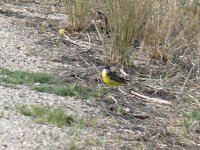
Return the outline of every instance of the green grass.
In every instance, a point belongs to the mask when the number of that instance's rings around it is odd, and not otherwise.
[[[183,126],[187,129],[189,129],[195,122],[200,121],[200,109],[194,109],[196,110],[192,110],[187,112],[183,121]]]
[[[78,145],[76,143],[72,142],[70,145],[70,150],[78,150]]]
[[[46,85],[42,84],[44,85],[38,85],[33,87],[34,90],[42,92],[46,92],[62,96],[76,96],[80,97],[85,98],[92,96],[98,96],[98,91],[88,87],[81,86],[76,84],[70,85]]]
[[[99,139],[89,138],[89,137],[85,139],[85,145],[91,145],[95,146],[103,144],[101,143],[103,142]]]
[[[74,122],[74,118],[70,115],[66,114],[62,108],[55,108],[44,106],[35,106],[19,105],[19,104],[15,106],[15,108],[16,110],[23,115],[28,116],[32,116],[36,122],[46,122],[51,123],[58,126],[59,127],[66,125],[69,125],[73,123]]]
[[[0,68],[0,84],[1,82],[8,85],[17,84],[24,84],[32,87],[32,89],[41,92],[46,92],[62,96],[77,96],[82,98],[95,97],[107,94],[109,91],[110,90],[101,88],[103,89],[98,90],[88,87],[78,84],[70,84],[63,81],[63,79],[56,77],[46,73],[42,73],[38,72],[39,73],[33,72],[28,72],[16,70],[17,71],[11,71],[5,68]],[[36,83],[40,83],[41,84],[36,84]]]
[[[59,80],[52,76],[46,73],[41,73],[27,72],[18,70],[14,71],[9,70],[5,68],[0,68],[0,81],[7,83],[18,84],[24,84],[41,83],[57,83]]]
[[[200,98],[196,97],[195,98],[192,94],[188,93],[185,93],[185,95],[183,95],[182,100],[186,103],[190,104],[194,103],[198,103],[196,104],[200,103]]]
[[[37,85],[39,86],[34,86],[33,88],[34,90],[42,92],[46,92],[62,96],[78,96],[79,94],[73,86],[61,85]]]

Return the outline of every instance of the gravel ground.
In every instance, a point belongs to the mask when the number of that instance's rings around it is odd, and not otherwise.
[[[100,118],[104,118],[100,114],[98,109],[91,108],[83,102],[70,97],[62,97],[51,94],[35,92],[36,91],[31,91],[28,87],[24,86],[10,87],[0,86],[0,129],[1,127],[0,136],[0,149],[18,150],[37,149],[69,149],[70,143],[75,142],[83,142],[85,138],[80,138],[74,141],[74,139],[67,135],[67,131],[72,129],[77,130],[76,127],[65,127],[59,128],[55,126],[47,124],[40,124],[33,121],[32,118],[24,116],[16,112],[13,108],[16,103],[27,104],[49,105],[55,107],[57,106],[65,108],[67,112],[77,117],[81,117],[86,116],[90,113],[93,114],[93,118],[97,117]],[[36,45],[37,41],[41,40],[41,35],[33,28],[25,25],[26,18],[18,18],[14,15],[9,15],[1,13],[0,14],[0,67],[5,67],[12,70],[20,70],[36,72],[39,71],[51,72],[55,69],[64,66],[60,63],[50,61],[43,57],[35,56],[30,54],[30,50],[38,50],[43,49],[42,45]],[[87,137],[90,133],[90,137],[96,137],[96,133],[87,129],[89,131],[80,131],[80,136]],[[19,9],[14,9],[16,5],[13,5],[10,11],[15,10],[20,10],[20,6],[16,6]],[[5,9],[4,5],[0,5],[0,11]],[[5,6],[9,5],[5,3]]]
[[[63,65],[62,64],[54,62],[49,61],[44,58],[38,56],[34,56],[29,54],[32,49],[36,49],[38,48],[42,49],[42,47],[39,47],[33,43],[37,42],[40,37],[40,35],[33,28],[24,26],[23,23],[25,22],[21,22],[21,20],[17,22],[16,18],[10,17],[5,16],[0,14],[0,46],[1,44],[0,53],[0,57],[1,57],[0,61],[1,67],[7,67],[7,68],[16,70],[19,69],[29,71],[47,71],[49,72],[55,68],[61,67]]]
[[[0,126],[1,129],[0,134],[0,149],[43,149],[64,149],[68,147],[71,141],[67,135],[67,131],[70,127],[59,128],[55,126],[47,124],[40,124],[35,122],[29,117],[24,116],[18,113],[13,109],[15,104],[27,104],[27,105],[31,104],[38,105],[36,104],[42,105],[59,106],[65,108],[68,113],[73,115],[77,117],[84,117],[85,114],[91,113],[97,117],[99,110],[94,110],[86,105],[82,102],[73,98],[67,97],[61,97],[54,95],[46,93],[42,93],[31,91],[25,86],[20,86],[15,89],[7,87],[0,86],[0,92],[1,90],[0,97],[1,101],[0,102],[0,113],[1,111]]]

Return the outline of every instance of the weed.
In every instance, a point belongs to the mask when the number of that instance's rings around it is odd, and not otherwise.
[[[194,123],[197,121],[200,121],[200,110],[199,109],[195,109],[197,110],[194,110],[187,112],[183,121],[183,126],[187,129],[189,129],[193,124]]]
[[[67,134],[74,140],[78,139],[80,136],[80,132],[79,134],[80,130],[75,127],[76,128],[71,128],[71,129],[67,131]]]
[[[62,108],[55,108],[44,106],[31,106],[21,105],[17,104],[15,107],[17,111],[26,116],[33,116],[35,121],[38,122],[46,122],[54,124],[58,126],[59,127],[66,125],[68,125],[74,122],[74,118],[71,116],[66,114]]]
[[[191,94],[187,93],[184,95],[183,94],[182,100],[187,103],[190,104],[194,103],[199,104],[200,102],[200,98],[192,96]]]
[[[122,106],[121,106],[117,104],[118,105],[114,105],[112,109],[112,111],[116,113],[118,115],[126,115],[127,113]]]
[[[106,95],[112,91],[114,89],[111,87],[100,87],[100,90],[99,88],[97,93],[95,93],[99,96],[103,96]]]
[[[74,123],[74,118],[72,116],[65,114],[64,110],[59,108],[55,108],[57,109],[50,110],[47,115],[46,118],[47,122],[49,122],[55,124],[60,127],[64,125],[71,124],[73,121]]]
[[[88,120],[87,120],[83,118],[82,117],[79,121],[80,128],[83,129],[84,127],[88,125]]]
[[[102,144],[101,140],[99,139],[89,138],[89,137],[85,139],[85,144],[88,145],[94,145],[94,146]]]
[[[92,118],[88,119],[82,118],[79,120],[79,124],[81,129],[88,126],[93,127],[95,129],[98,125],[98,120],[94,119],[90,119]]]
[[[33,114],[30,108],[31,107],[29,107],[25,105],[17,105],[19,104],[15,105],[15,109],[23,115],[26,116],[33,116]]]
[[[121,141],[122,143],[121,137],[119,133],[115,133],[114,136],[114,140],[117,144],[121,144]]]
[[[106,97],[105,102],[107,105],[111,105],[115,104],[115,101],[111,98],[107,98]]]
[[[70,145],[70,150],[78,150],[78,145],[74,142],[73,141]]]

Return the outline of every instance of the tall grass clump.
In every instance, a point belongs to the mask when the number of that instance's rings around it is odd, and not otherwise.
[[[88,23],[92,16],[91,12],[98,7],[101,12],[105,15],[109,29],[109,33],[111,38],[103,43],[109,43],[105,48],[105,52],[112,63],[129,64],[131,61],[132,49],[135,48],[134,42],[137,41],[141,53],[145,53],[149,58],[162,60],[164,63],[172,62],[183,66],[188,65],[190,69],[193,64],[199,63],[200,57],[200,24],[200,2],[197,0],[167,0],[163,1],[151,0],[108,0],[98,1],[70,0],[66,0],[67,13],[69,16],[69,23],[68,30],[78,31],[82,30]]]
[[[140,36],[142,31],[142,27],[143,21],[146,17],[150,10],[149,8],[150,2],[146,0],[141,1],[137,0],[105,0],[104,9],[104,13],[106,14],[111,32],[110,31],[111,39],[111,45],[106,52],[112,62],[116,63],[129,64],[130,60],[131,49],[131,45],[132,41],[137,40]]]
[[[199,54],[200,32],[199,34],[200,28],[200,2],[193,0],[187,0],[189,1],[181,0],[173,0],[161,1],[151,0],[151,12],[144,22],[145,22],[145,28],[143,34],[143,38],[141,42],[141,50],[147,52],[151,58],[161,59],[166,62],[174,62],[179,64],[183,64],[183,60],[186,61],[185,63],[190,63],[194,60],[199,60],[200,56]]]
[[[125,64],[129,64],[131,53],[131,45],[133,45],[134,41],[139,41],[139,48],[141,53],[147,53],[147,57],[148,56],[153,59],[157,59],[161,60],[166,63],[169,62],[183,64],[183,61],[187,61],[186,63],[190,64],[190,65],[195,63],[191,60],[200,60],[200,52],[199,48],[200,42],[200,2],[195,0],[168,0],[164,1],[150,0],[104,0],[103,11],[107,18],[110,29],[111,41],[111,46],[105,51],[111,60],[111,62],[117,62]]]
[[[88,24],[90,16],[92,4],[93,3],[89,0],[66,0],[65,2],[66,8],[66,12],[69,18],[69,23],[67,27],[68,30],[73,31],[80,31]]]

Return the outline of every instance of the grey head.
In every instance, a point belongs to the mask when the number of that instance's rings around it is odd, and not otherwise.
[[[103,72],[108,73],[110,73],[111,72],[110,67],[106,66],[103,71]]]

